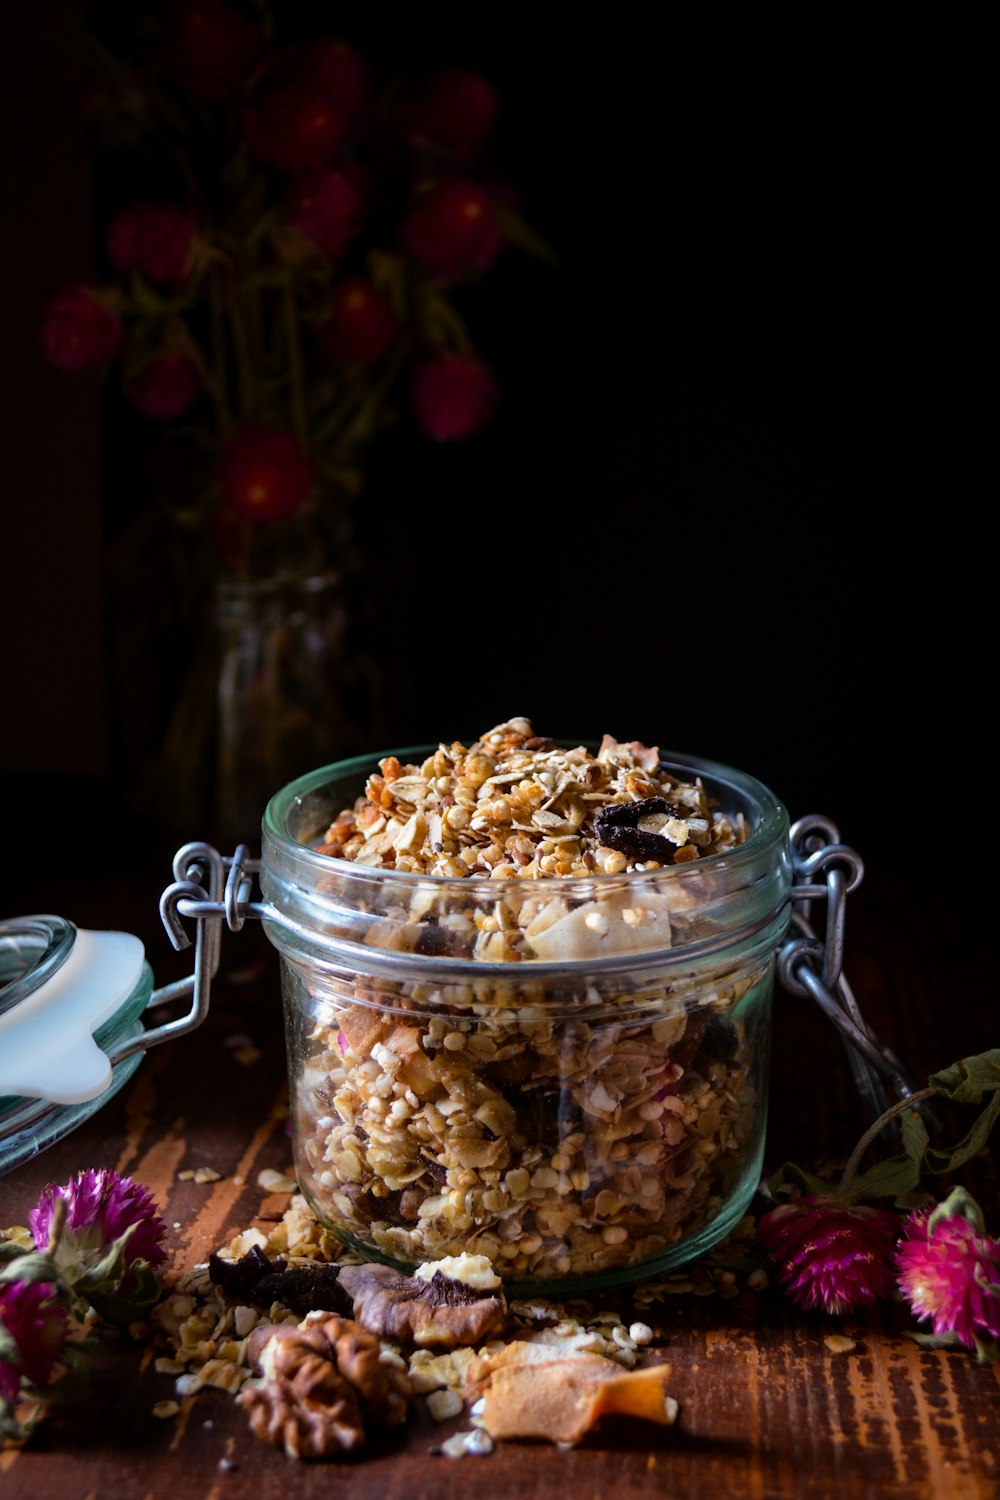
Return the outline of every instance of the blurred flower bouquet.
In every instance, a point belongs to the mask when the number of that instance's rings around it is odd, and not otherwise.
[[[341,35],[281,36],[280,7],[215,0],[175,0],[150,14],[128,13],[121,43],[89,38],[95,66],[82,103],[87,123],[123,181],[136,186],[108,217],[99,284],[63,287],[46,308],[42,338],[47,359],[68,371],[112,373],[126,402],[182,462],[183,480],[140,509],[146,551],[181,558],[170,585],[200,599],[218,587],[257,590],[274,613],[277,588],[303,580],[342,580],[355,564],[366,460],[373,441],[401,417],[437,444],[469,438],[491,421],[500,398],[499,383],[466,327],[464,298],[495,271],[506,250],[552,259],[487,164],[501,103],[489,80],[466,70],[403,78],[374,64]],[[299,761],[309,762],[303,724],[336,712],[332,705],[296,703],[297,687],[264,714],[269,733],[298,736]],[[294,647],[286,633],[256,650],[258,664],[281,658],[295,679]],[[189,742],[195,713],[189,710],[174,734],[172,771],[177,774],[177,736]],[[318,606],[321,619],[340,621],[344,611],[329,599]],[[254,666],[238,672],[243,698],[255,687]],[[235,603],[246,643],[246,592]]]

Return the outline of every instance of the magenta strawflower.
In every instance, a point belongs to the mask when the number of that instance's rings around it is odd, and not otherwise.
[[[467,271],[485,271],[491,267],[502,247],[502,239],[489,196],[478,184],[457,179],[444,179],[433,184],[417,197],[403,227],[403,237],[407,251],[429,272],[438,278],[450,278]]]
[[[335,163],[352,123],[346,108],[337,102],[326,88],[305,77],[296,77],[291,71],[279,68],[268,78],[243,111],[243,124],[248,152],[255,160],[271,165],[291,179],[324,170]]]
[[[377,362],[386,354],[397,332],[398,323],[388,298],[367,278],[360,276],[344,277],[337,287],[330,316],[317,331],[317,341],[324,354],[333,359],[364,365]]]
[[[981,1209],[961,1187],[933,1211],[921,1210],[907,1216],[896,1257],[899,1288],[919,1320],[931,1323],[935,1337],[952,1336],[965,1347],[983,1352],[988,1344],[1000,1339],[1000,1240],[985,1234]]]
[[[252,521],[265,522],[290,517],[299,511],[307,499],[315,484],[315,472],[291,433],[262,427],[249,427],[235,434],[224,446],[218,468],[218,479],[225,498],[236,512]]]
[[[51,363],[69,371],[82,371],[118,357],[123,353],[125,339],[124,328],[116,309],[117,296],[81,285],[65,287],[51,299],[46,308],[42,332],[42,345],[46,356]]]
[[[360,191],[346,172],[334,169],[310,175],[297,183],[290,189],[285,198],[285,213],[289,223],[331,259],[339,259],[361,228],[362,201]]]
[[[0,1402],[17,1402],[24,1384],[40,1390],[49,1381],[65,1347],[68,1329],[67,1315],[60,1301],[56,1287],[48,1283],[14,1280],[0,1284]]]
[[[167,1229],[147,1188],[107,1168],[81,1170],[63,1187],[48,1185],[42,1192],[37,1207],[29,1214],[29,1225],[37,1248],[45,1249],[49,1243],[58,1199],[66,1204],[65,1223],[53,1252],[56,1266],[72,1280],[79,1280],[79,1273],[92,1267],[131,1227],[127,1248],[127,1264],[141,1259],[154,1268],[168,1258],[161,1242]]]
[[[410,402],[418,424],[424,433],[439,442],[458,440],[473,435],[493,417],[500,395],[499,387],[490,372],[476,361],[450,352],[441,352],[421,364],[415,371],[410,388]]]
[[[162,40],[163,52],[168,70],[181,87],[197,98],[213,103],[234,97],[250,73],[263,48],[263,34],[260,26],[224,0],[175,0],[166,7]]]
[[[412,144],[418,148],[442,151],[457,158],[475,158],[482,152],[494,131],[499,113],[500,103],[497,91],[489,81],[474,71],[462,69],[451,69],[440,72],[430,79],[406,110],[407,132]]]
[[[198,371],[192,361],[183,354],[162,354],[149,362],[136,377],[127,390],[128,399],[133,406],[144,414],[161,421],[173,420],[189,408],[201,392],[201,381]]]
[[[848,1205],[823,1196],[813,1195],[775,1207],[757,1222],[757,1240],[777,1265],[779,1280],[796,1304],[806,1309],[818,1309],[834,1315],[860,1310],[890,1296],[894,1290],[893,1257],[899,1217],[891,1212],[866,1205]]]
[[[111,264],[118,273],[125,273],[135,270],[155,285],[176,286],[184,282],[192,271],[197,220],[193,213],[171,202],[137,203],[115,215],[108,228],[108,251]]]

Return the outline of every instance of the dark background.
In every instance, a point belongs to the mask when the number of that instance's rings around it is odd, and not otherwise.
[[[509,252],[469,316],[506,395],[493,426],[465,444],[436,448],[402,422],[379,447],[368,479],[373,647],[387,680],[384,745],[469,737],[516,713],[554,736],[637,738],[753,771],[784,798],[792,814],[826,812],[877,872],[958,854],[981,839],[994,677],[990,596],[995,586],[991,392],[995,359],[987,230],[990,181],[974,32],[873,32],[870,21],[762,22],[663,23],[654,33],[646,8],[617,7],[590,24],[535,9],[365,9],[330,12],[325,24],[366,50],[424,67],[469,66],[491,78],[504,100],[498,152],[526,216],[561,256],[555,270]],[[36,347],[43,303],[60,284],[91,275],[97,246],[93,167],[74,117],[75,66],[64,47],[64,14],[86,16],[88,6],[42,3],[11,13],[4,76],[7,469],[3,601],[8,661],[2,745],[12,915],[44,861],[114,861],[136,833],[118,795],[103,551],[115,505],[134,480],[133,455],[92,384],[44,367]],[[278,6],[294,26],[308,8]]]

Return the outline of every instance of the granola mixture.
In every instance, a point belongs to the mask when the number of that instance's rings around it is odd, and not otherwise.
[[[705,916],[714,876],[657,881],[657,872],[731,849],[749,836],[742,819],[715,806],[700,781],[685,783],[663,770],[658,749],[605,736],[598,751],[557,747],[522,717],[497,726],[470,746],[443,744],[419,767],[384,758],[354,805],[341,811],[314,848],[364,867],[446,879],[400,882],[390,876],[365,942],[415,955],[412,981],[360,975],[309,982],[307,1034],[295,1070],[295,1138],[299,1181],[318,1215],[349,1242],[405,1267],[470,1251],[487,1256],[511,1285],[590,1276],[654,1263],[720,1215],[762,1145],[757,1095],[770,979],[766,969],[721,960],[708,979],[657,971],[655,954],[713,932]],[[588,968],[591,957],[654,955],[605,976]],[[559,982],[532,976],[536,961],[568,965]],[[462,960],[456,977],[443,972],[452,959]]]

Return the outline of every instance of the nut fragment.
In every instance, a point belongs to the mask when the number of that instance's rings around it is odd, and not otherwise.
[[[394,1362],[382,1361],[379,1341],[354,1321],[334,1316],[302,1327],[279,1325],[255,1330],[250,1337],[251,1360],[260,1371],[261,1380],[246,1385],[236,1399],[248,1410],[253,1433],[296,1459],[323,1459],[353,1453],[365,1444],[370,1425],[394,1428],[405,1422],[413,1392],[407,1373]]]
[[[445,1348],[481,1342],[504,1324],[507,1308],[501,1291],[482,1293],[467,1283],[435,1272],[430,1278],[404,1276],[381,1263],[341,1267],[338,1283],[353,1299],[353,1317],[375,1335],[423,1347],[434,1346]]]

